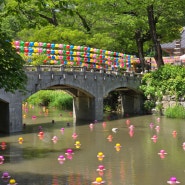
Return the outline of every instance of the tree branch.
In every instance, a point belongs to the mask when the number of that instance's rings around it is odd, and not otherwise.
[[[88,24],[85,18],[81,16],[81,14],[80,13],[76,11],[77,16],[78,15],[81,20],[84,27],[87,31],[88,33],[92,30],[91,29]]]
[[[38,13],[39,16],[47,20],[49,23],[55,25],[53,26],[58,26],[58,21],[57,20],[55,11],[52,9],[52,18],[51,18],[40,13]]]

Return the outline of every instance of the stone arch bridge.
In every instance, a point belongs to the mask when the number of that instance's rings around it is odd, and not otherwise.
[[[73,118],[77,120],[87,120],[91,121],[96,120],[103,120],[103,99],[112,91],[120,91],[122,106],[122,110],[124,114],[141,114],[142,112],[143,97],[142,92],[140,92],[138,88],[140,84],[141,80],[141,74],[130,72],[126,72],[120,73],[116,71],[109,70],[105,71],[101,69],[88,69],[84,67],[67,67],[63,65],[58,65],[48,66],[44,65],[39,67],[31,66],[25,66],[25,71],[27,75],[28,79],[26,86],[27,93],[22,94],[22,93],[18,91],[14,94],[10,93],[6,93],[2,88],[0,91],[0,132],[8,133],[12,133],[22,131],[22,102],[31,95],[35,93],[40,90],[49,89],[54,90],[59,89],[64,90],[70,93],[73,97]]]

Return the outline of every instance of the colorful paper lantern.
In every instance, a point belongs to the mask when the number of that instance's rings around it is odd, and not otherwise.
[[[37,47],[39,46],[39,43],[38,42],[34,42],[34,46]]]
[[[47,47],[47,43],[43,43],[43,47],[47,48],[45,47]]]
[[[50,46],[51,48],[55,48],[55,44],[53,42]]]
[[[51,46],[50,42],[49,44],[48,42],[46,45],[47,48],[50,48]]]

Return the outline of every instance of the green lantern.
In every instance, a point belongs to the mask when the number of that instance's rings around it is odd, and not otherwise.
[[[21,41],[20,44],[20,46],[24,46],[24,41]]]
[[[46,48],[47,47],[47,43],[43,43],[43,47]]]

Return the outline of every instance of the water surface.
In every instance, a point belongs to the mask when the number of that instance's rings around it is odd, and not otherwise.
[[[101,177],[105,184],[110,185],[165,185],[171,176],[175,176],[183,184],[185,181],[185,152],[182,147],[183,142],[185,142],[185,120],[169,119],[160,116],[160,121],[157,116],[147,116],[129,117],[116,120],[110,120],[106,115],[104,122],[93,123],[93,129],[90,129],[90,123],[86,122],[74,124],[72,118],[71,113],[66,111],[60,111],[53,109],[49,110],[47,114],[43,113],[43,109],[29,108],[23,115],[23,120],[26,125],[22,133],[18,133],[7,136],[1,135],[0,142],[6,142],[7,146],[5,150],[0,149],[0,155],[4,156],[4,162],[0,167],[0,173],[8,171],[11,177],[15,179],[18,185],[90,185],[95,181],[97,177]],[[70,148],[73,150],[72,159],[67,159],[66,152]],[[59,155],[63,155],[66,159],[62,165],[58,160]],[[100,175],[97,169],[100,164],[106,168]],[[162,159],[158,154],[163,148],[167,153]],[[98,160],[97,156],[100,151],[105,155],[102,161]],[[41,140],[38,135],[41,126],[44,132],[44,136]],[[80,141],[81,146],[78,150],[74,145],[76,141]],[[115,144],[119,144],[122,146],[120,151],[116,151]],[[57,136],[58,140],[55,144],[52,140],[53,136]],[[72,136],[74,132],[79,136],[74,140]],[[134,126],[133,132],[129,131],[130,124]],[[9,184],[0,179],[0,185]],[[19,137],[23,137],[23,143],[19,144]],[[115,134],[112,130],[112,128],[119,128]],[[110,134],[113,138],[111,142],[107,138]],[[155,134],[157,137],[156,143],[152,138]],[[171,133],[176,130],[176,136]],[[32,116],[36,116],[36,119],[32,120]],[[153,129],[149,126],[153,122]],[[64,128],[64,133],[61,132],[61,128]],[[156,126],[160,129],[157,131]],[[70,126],[66,125],[70,122]],[[52,122],[54,119],[54,125]]]

